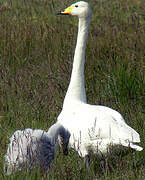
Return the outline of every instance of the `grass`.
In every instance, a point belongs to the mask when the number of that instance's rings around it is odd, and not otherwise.
[[[6,151],[9,138],[15,130],[27,128],[38,128],[46,130],[55,122],[60,112],[69,81],[72,66],[72,62],[76,39],[77,27],[77,18],[69,17],[56,17],[55,12],[67,6],[72,2],[56,0],[28,0],[1,0],[0,7],[0,115],[4,117],[0,119],[0,179],[40,179],[40,173],[36,170],[30,174],[26,172],[19,172],[15,175],[10,177],[5,176],[3,171],[4,155]],[[144,53],[145,41],[144,35],[145,31],[144,1],[138,0],[117,0],[103,0],[99,1],[89,1],[93,9],[93,17],[89,37],[86,55],[86,68],[85,72],[86,82],[86,87],[88,102],[92,104],[101,104],[115,109],[123,115],[129,125],[138,131],[141,137],[141,146],[145,147],[144,143],[145,139],[144,120],[144,87],[145,83],[144,68],[145,51]],[[104,180],[115,179],[123,180],[144,179],[145,169],[145,152],[136,152],[129,150],[128,153],[121,153],[108,158],[112,171],[104,168],[99,160],[92,156],[92,160],[90,170],[86,170],[82,159],[74,152],[70,151],[69,156],[65,157],[61,154],[59,150],[55,160],[54,167],[51,175],[47,179],[83,179],[90,180],[95,178]]]

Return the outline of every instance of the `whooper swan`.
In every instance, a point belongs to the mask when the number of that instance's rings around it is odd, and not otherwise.
[[[63,107],[62,111],[58,117],[58,122],[62,124],[71,134],[69,143],[70,147],[75,149],[81,157],[84,157],[87,165],[89,157],[89,148],[91,147],[95,154],[103,154],[107,153],[109,145],[120,145],[132,148],[140,152],[143,148],[133,143],[140,143],[140,137],[138,133],[132,128],[126,124],[121,114],[114,110],[110,108],[104,106],[98,105],[93,105],[87,104],[86,95],[84,84],[84,73],[85,53],[86,45],[88,34],[89,26],[91,21],[92,11],[88,3],[83,1],[78,2],[73,4],[67,8],[58,12],[57,14],[78,16],[79,21],[78,28],[78,33],[77,40],[74,57],[71,77],[68,89],[64,100]]]
[[[70,135],[68,131],[61,125],[58,123],[56,123],[49,128],[48,132],[38,129],[33,130],[31,129],[19,130],[15,131],[11,138],[10,139],[10,143],[8,146],[7,152],[5,156],[5,165],[4,169],[7,175],[9,175],[19,170],[19,171],[25,169],[29,171],[37,167],[43,172],[41,173],[45,173],[49,168],[50,171],[54,160],[57,146],[57,141],[59,137],[61,140],[61,145],[63,152],[63,153],[67,155],[67,147],[69,140]]]

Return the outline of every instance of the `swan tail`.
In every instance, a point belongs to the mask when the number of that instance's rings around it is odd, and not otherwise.
[[[130,142],[126,143],[122,143],[120,144],[126,147],[129,147],[138,151],[142,151],[144,149],[142,147],[132,143],[133,142]]]
[[[142,151],[144,149],[142,147],[135,144],[130,143],[129,147],[130,146],[133,150],[134,149],[138,151]]]
[[[132,129],[129,140],[132,142],[136,142],[139,143],[140,141],[140,136],[135,130],[131,128]]]
[[[127,140],[132,143],[139,143],[140,141],[140,135],[132,128],[126,124],[123,125],[125,126],[119,127],[120,135],[120,139],[121,139],[124,140],[122,139]]]

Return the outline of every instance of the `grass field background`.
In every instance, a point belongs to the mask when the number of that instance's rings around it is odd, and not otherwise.
[[[32,173],[22,172],[15,173],[15,176],[6,177],[3,171],[4,156],[9,142],[9,138],[16,129],[34,128],[47,130],[56,120],[61,110],[64,97],[66,92],[70,77],[77,34],[77,25],[78,19],[70,16],[56,16],[57,11],[76,1],[44,0],[1,0],[0,5],[0,115],[3,116],[0,120],[0,179],[29,179],[33,180],[40,179],[40,174],[38,170],[34,170]],[[144,70],[145,54],[145,2],[141,0],[90,0],[89,2],[93,10],[93,14],[86,53],[85,79],[88,102],[92,104],[101,104],[113,108],[121,113],[128,124],[140,133],[141,139],[140,145],[145,147],[145,135],[144,104],[145,100],[144,96],[145,78]],[[129,150],[128,153],[120,153],[109,158],[109,162],[112,170],[104,169],[101,163],[96,157],[92,156],[90,169],[86,170],[82,159],[74,152],[70,151],[68,156],[64,157],[59,149],[53,167],[52,174],[46,179],[87,180],[91,180],[96,178],[102,180],[117,179],[122,180],[126,179],[130,180],[137,179],[141,180],[145,178],[145,151],[137,152]]]

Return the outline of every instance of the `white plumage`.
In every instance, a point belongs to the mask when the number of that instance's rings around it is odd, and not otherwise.
[[[64,128],[61,124],[56,123],[49,128],[48,132],[39,129],[33,130],[32,129],[18,130],[14,133],[10,139],[10,143],[8,146],[7,152],[5,156],[5,166],[4,168],[7,174],[8,175],[18,170],[27,169],[28,171],[33,169],[34,168],[39,167],[44,174],[49,168],[51,171],[52,164],[55,156],[57,145],[58,136],[59,136],[61,140],[61,144],[64,154],[67,153],[67,147],[69,140],[70,135],[68,131],[64,129]]]
[[[140,142],[140,138],[138,133],[134,129],[127,125],[121,114],[114,110],[110,108],[104,106],[96,105],[91,105],[87,104],[85,88],[84,83],[84,71],[85,55],[85,51],[88,34],[89,27],[91,20],[92,10],[87,2],[80,1],[71,5],[71,6],[64,10],[58,12],[57,14],[69,14],[78,16],[79,20],[77,42],[74,56],[72,72],[69,86],[64,100],[62,112],[60,114],[58,118],[58,122],[62,124],[71,134],[69,145],[73,148],[78,152],[80,156],[84,157],[88,157],[90,147],[94,153],[101,154],[107,153],[109,145],[120,145],[128,147],[141,151],[143,148],[137,145],[132,144]]]

